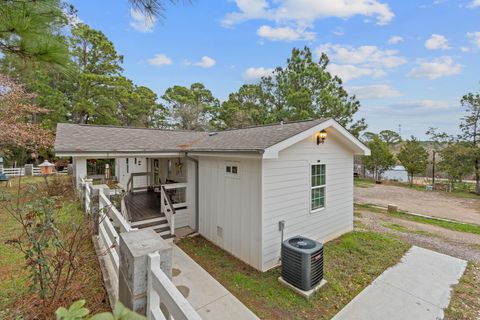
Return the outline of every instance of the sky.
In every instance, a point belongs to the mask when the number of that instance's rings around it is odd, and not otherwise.
[[[188,86],[195,82],[202,82],[221,102],[245,83],[255,83],[262,75],[268,75],[276,66],[284,66],[293,48],[310,47],[316,58],[324,51],[330,58],[329,71],[341,77],[348,92],[357,96],[362,106],[354,118],[365,118],[369,126],[367,131],[378,132],[385,129],[400,131],[404,138],[414,135],[424,140],[427,128],[434,127],[452,134],[458,133],[458,124],[464,112],[459,100],[465,93],[480,91],[480,0],[424,0],[420,1],[348,0],[194,0],[172,5],[167,0],[163,18],[152,20],[130,7],[128,0],[70,0],[77,9],[80,20],[105,33],[124,57],[124,74],[137,84],[147,86],[161,96],[167,88],[176,85]]]

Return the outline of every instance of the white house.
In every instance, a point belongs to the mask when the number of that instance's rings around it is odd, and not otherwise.
[[[128,193],[126,205],[130,222],[135,226],[153,228],[164,236],[170,235],[177,228],[188,226],[215,244],[257,269],[264,271],[276,266],[279,261],[282,236],[279,223],[284,220],[283,238],[299,235],[325,242],[351,230],[353,226],[353,155],[368,155],[370,150],[333,119],[322,119],[278,124],[215,132],[201,132],[69,124],[58,124],[55,147],[56,156],[73,158],[74,174],[78,182],[87,176],[87,162],[91,159],[115,159],[115,169],[112,173]]]

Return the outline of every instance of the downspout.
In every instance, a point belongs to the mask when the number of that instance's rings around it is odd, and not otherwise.
[[[198,159],[193,158],[188,155],[188,152],[185,152],[185,158],[192,160],[195,164],[195,228],[194,232],[198,232],[199,228],[199,164]]]

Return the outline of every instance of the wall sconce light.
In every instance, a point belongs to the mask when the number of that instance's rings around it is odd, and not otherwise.
[[[318,132],[317,137],[317,145],[322,144],[323,144],[327,137],[327,133],[326,130],[321,130],[323,131]]]

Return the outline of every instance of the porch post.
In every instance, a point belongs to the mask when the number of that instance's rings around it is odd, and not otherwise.
[[[86,177],[87,175],[87,165],[86,158],[73,157],[73,162],[74,170],[73,172],[75,179],[77,189],[81,188],[80,187],[80,183],[81,179]]]
[[[152,253],[159,253],[161,262],[160,267],[163,272],[171,279],[172,275],[172,270],[173,248],[153,230],[149,229],[143,229],[122,233],[120,234],[119,249],[119,301],[127,307],[145,316],[146,312],[148,289],[147,281],[148,271],[148,255]]]

